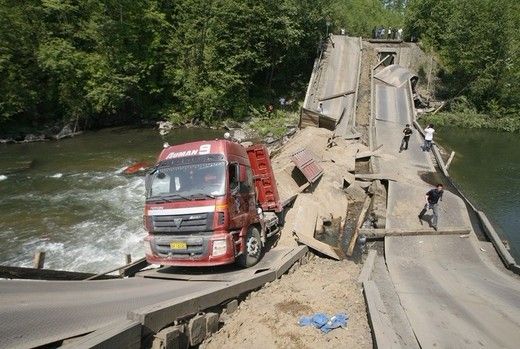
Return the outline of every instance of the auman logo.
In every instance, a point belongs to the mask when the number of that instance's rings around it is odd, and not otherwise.
[[[176,227],[176,228],[180,228],[180,226],[182,222],[182,218],[175,218],[173,221]]]
[[[166,158],[169,159],[177,158],[196,155],[202,155],[209,154],[211,151],[211,144],[202,144],[199,148],[199,149],[188,150],[177,152],[173,152],[169,154]]]

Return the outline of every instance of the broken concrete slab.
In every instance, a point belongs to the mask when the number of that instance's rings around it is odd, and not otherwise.
[[[316,223],[318,216],[317,205],[309,199],[305,201],[305,196],[302,195],[297,198],[293,208],[297,213],[295,221],[293,223],[293,227],[292,229],[295,234],[309,236],[314,238]]]
[[[226,314],[231,314],[237,310],[238,308],[238,301],[235,299],[230,301],[226,304],[225,311],[226,309]]]
[[[342,259],[339,255],[337,251],[331,246],[327,244],[313,238],[309,237],[305,235],[301,235],[296,234],[298,242],[308,246],[308,247],[321,253],[336,260],[340,260]]]
[[[360,202],[364,200],[366,197],[366,193],[365,189],[356,182],[355,182],[351,184],[343,191],[346,193],[347,197],[350,201],[356,202]]]
[[[300,195],[295,203],[294,209],[296,210],[296,218],[293,225],[293,233],[296,237],[298,242],[303,244],[334,259],[339,260],[341,259],[337,251],[331,246],[314,238],[318,213],[318,206],[316,202],[312,200],[311,195]]]
[[[219,321],[219,314],[217,313],[207,313],[205,314],[206,320],[206,337],[212,336],[210,335],[218,331]]]
[[[355,182],[353,183],[357,185],[364,189],[366,189],[370,187],[372,183],[367,181],[357,181],[359,180],[353,181]]]
[[[184,325],[178,325],[174,326],[168,327],[160,331],[154,335],[154,339],[152,345],[152,349],[171,349],[186,348],[188,345],[188,341],[185,335],[184,330],[185,332]]]
[[[348,187],[351,184],[355,182],[355,175],[351,173],[347,172],[348,173],[343,174],[343,185],[344,187]]]
[[[377,149],[373,151],[369,150],[363,151],[360,150],[356,155],[356,159],[360,159],[369,158],[373,156],[378,155],[380,152],[381,147],[378,147]]]
[[[273,172],[276,179],[277,188],[280,198],[282,205],[285,205],[290,202],[294,200],[298,194],[302,192],[309,184],[305,179],[303,175],[293,164],[283,167],[274,167]]]
[[[206,337],[206,316],[202,315],[197,315],[190,319],[186,329],[189,340],[190,346],[194,346],[200,344]]]

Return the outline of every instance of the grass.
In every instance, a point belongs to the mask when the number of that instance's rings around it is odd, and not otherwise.
[[[294,126],[298,124],[299,116],[298,112],[291,111],[277,110],[270,115],[264,116],[253,116],[249,124],[249,126],[254,132],[263,137],[270,135],[275,138],[280,138],[284,136],[287,131],[288,126]]]
[[[438,126],[452,126],[464,128],[484,128],[510,132],[520,132],[520,116],[518,115],[514,116],[492,117],[488,115],[475,112],[476,111],[457,111],[453,112],[444,112],[433,115],[426,115],[422,118],[422,122],[427,123],[425,124],[431,123]]]
[[[295,101],[289,106],[287,106],[283,109],[276,107],[273,112],[269,113],[266,111],[264,106],[260,105],[257,108],[250,105],[249,120],[246,125],[251,131],[262,137],[272,136],[277,139],[282,137],[286,134],[288,127],[293,126],[293,127],[298,125],[300,113],[300,108],[303,101]]]

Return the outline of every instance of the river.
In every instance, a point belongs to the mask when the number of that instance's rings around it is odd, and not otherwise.
[[[90,132],[75,138],[52,142],[0,145],[0,265],[31,266],[34,252],[39,249],[46,251],[46,268],[96,272],[122,264],[126,253],[130,253],[135,259],[143,255],[141,241],[145,234],[142,225],[144,194],[144,177],[120,175],[121,169],[137,161],[153,161],[161,149],[164,140],[152,129],[116,128]],[[438,130],[438,141],[457,153],[450,169],[451,175],[468,197],[489,216],[510,242],[512,255],[520,262],[520,137],[516,134],[504,133],[486,130],[467,130],[444,128]],[[196,129],[173,130],[165,139],[171,144],[201,139],[211,139],[221,135],[221,131]],[[34,160],[32,167],[28,170],[6,176],[2,174],[2,168],[10,167],[13,162]]]
[[[520,138],[518,134],[486,130],[481,130],[450,128],[443,128],[436,131],[437,141],[448,149],[456,151],[456,155],[449,170],[451,176],[465,194],[477,207],[485,212],[501,235],[509,241],[513,257],[520,263]]]
[[[174,144],[203,139],[212,139],[222,135],[221,131],[201,129],[182,129],[173,131],[163,139],[155,129],[111,128],[85,134],[74,138],[55,141],[9,145],[0,145],[0,265],[31,266],[35,250],[42,250],[46,252],[45,268],[97,272],[123,264],[125,254],[130,253],[134,259],[144,256],[141,241],[146,234],[142,226],[144,198],[144,177],[121,175],[122,168],[138,161],[153,161],[161,150],[164,141]],[[2,169],[11,167],[15,162],[32,160],[33,164],[30,169],[13,174],[3,174]]]

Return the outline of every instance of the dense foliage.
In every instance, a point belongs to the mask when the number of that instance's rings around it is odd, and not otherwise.
[[[332,14],[333,23],[338,27],[345,28],[348,35],[357,36],[370,37],[374,28],[378,27],[395,28],[401,28],[403,25],[403,15],[405,11],[407,0],[346,0],[342,1],[335,1],[332,5]]]
[[[180,123],[194,119],[209,122],[226,118],[241,118],[283,96],[288,99],[298,98],[304,93],[314,57],[326,32],[338,32],[341,27],[350,35],[370,36],[374,27],[405,27],[410,37],[418,38],[425,46],[437,53],[444,68],[439,96],[453,101],[451,111],[460,119],[467,115],[478,116],[473,125],[492,125],[517,120],[520,108],[520,3],[516,0],[175,0],[0,0],[0,126],[13,121],[38,126],[48,123],[78,121],[85,127],[137,120],[170,119]]]
[[[0,0],[0,122],[21,120],[36,125],[57,121],[79,121],[86,126],[122,120],[168,118],[181,122],[195,118],[209,122],[228,117],[239,118],[247,114],[251,105],[259,109],[261,105],[276,101],[279,96],[293,98],[304,92],[320,40],[330,31],[343,27],[350,33],[369,35],[373,26],[379,25],[402,10],[403,0],[175,0]]]
[[[520,129],[520,52],[520,2],[515,0],[411,0],[408,5],[406,20],[406,27],[410,36],[420,39],[423,45],[432,49],[438,54],[444,69],[441,73],[442,83],[438,92],[441,98],[449,99],[451,116],[456,123],[462,125],[490,127],[495,126],[511,130]],[[447,115],[436,117],[441,122],[447,121]]]

